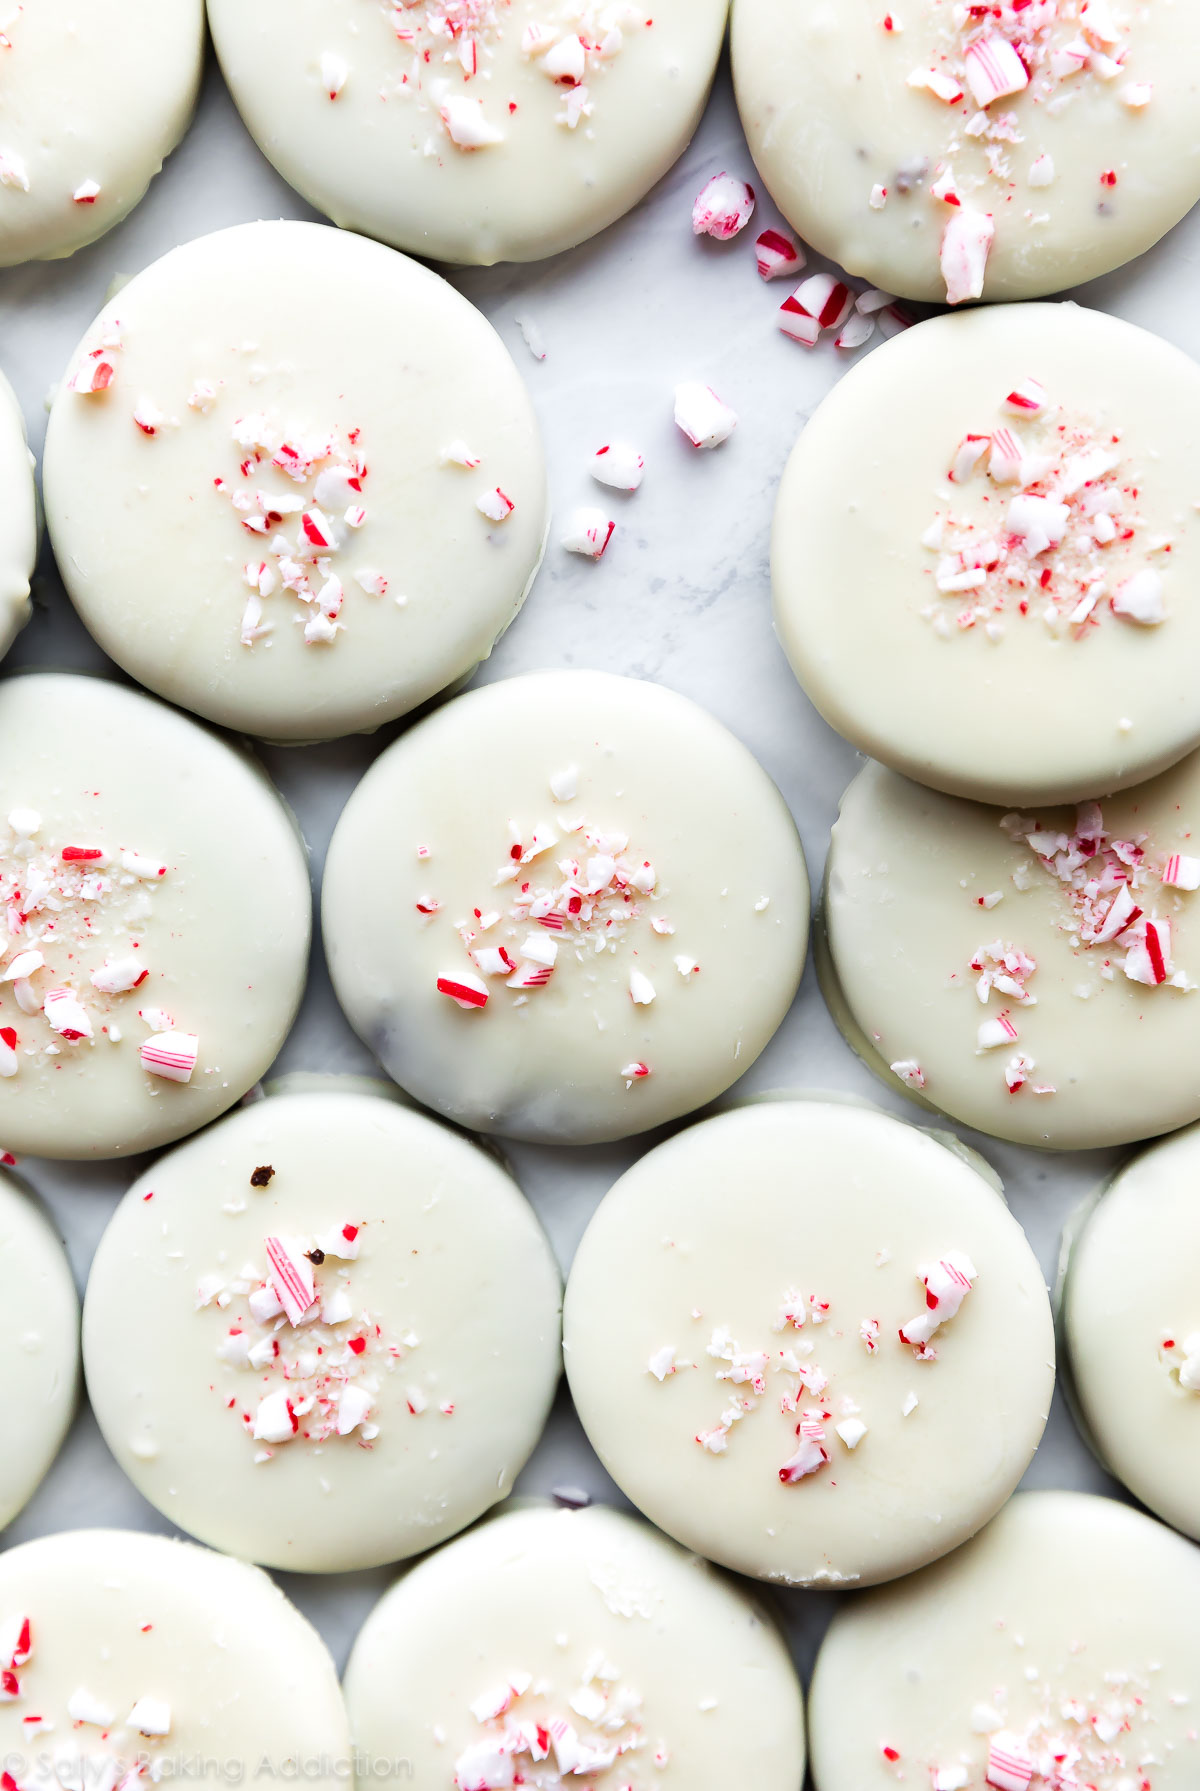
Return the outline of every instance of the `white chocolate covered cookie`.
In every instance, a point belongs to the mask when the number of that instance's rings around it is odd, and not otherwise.
[[[289,221],[242,225],[176,248],[120,290],[78,348],[51,411],[45,457],[47,521],[68,590],[92,634],[118,663],[155,691],[218,723],[280,740],[310,740],[375,729],[460,680],[485,658],[521,606],[542,554],[547,518],[543,454],[529,399],[509,355],[484,317],[432,272],[373,242],[325,227]]]
[[[1102,803],[1019,814],[938,794],[870,763],[848,787],[831,837],[818,964],[826,1001],[849,1043],[885,1080],[981,1131],[1019,1142],[1067,1149],[1125,1143],[1179,1127],[1200,1116],[1200,1087],[1192,1069],[1200,1038],[1200,758],[1194,753],[1170,771]]]
[[[140,1533],[96,1529],[46,1536],[0,1555],[0,1746],[6,1791],[58,1791],[62,1788],[194,1782],[298,1781],[328,1791],[347,1782],[350,1749],[346,1715],[332,1661],[316,1632],[265,1574],[246,1564],[179,1541]]]
[[[732,32],[735,84],[743,124],[759,171],[783,213],[808,241],[852,273],[909,298],[925,300],[1016,299],[1047,295],[1105,273],[1148,249],[1200,199],[1200,15],[1184,0],[1002,0],[981,7],[962,0],[914,0],[892,9],[873,0],[736,0]]]
[[[919,1575],[847,1602],[836,1615],[818,1656],[808,1707],[815,1791],[888,1791],[896,1785],[946,1791],[1192,1791],[1200,1778],[1195,1699],[1200,1676],[1200,1634],[1193,1615],[1200,1589],[1200,1553],[1164,1527],[1116,1501],[1056,1490],[1021,1494],[971,1543]]]
[[[0,1398],[0,1428],[6,1440],[0,1456],[0,1531],[12,1520],[32,1496],[61,1446],[75,1409],[79,1378],[79,1308],[72,1275],[60,1241],[46,1216],[14,1176],[0,1170],[0,1255],[6,1266],[6,1293],[0,1329],[6,1366]],[[0,1657],[0,1669],[9,1664]]]
[[[738,1108],[682,1133],[645,1156],[606,1196],[586,1232],[571,1270],[564,1319],[567,1369],[576,1409],[605,1468],[644,1514],[683,1544],[741,1572],[791,1586],[869,1584],[911,1571],[956,1547],[991,1517],[1012,1492],[1038,1445],[1055,1381],[1050,1303],[1035,1256],[1000,1194],[970,1163],[931,1136],[866,1107],[782,1099]]]
[[[91,1274],[85,1310],[85,1360],[90,1399],[110,1449],[144,1496],[184,1529],[240,1557],[301,1571],[338,1571],[377,1565],[416,1553],[467,1525],[507,1492],[542,1430],[559,1374],[559,1275],[545,1237],[515,1183],[483,1149],[385,1095],[339,1091],[332,1077],[323,1089],[256,1102],[161,1160],[130,1189],[102,1239]],[[153,1351],[130,1347],[134,1332],[154,1337]]]
[[[583,1144],[628,1136],[692,1110],[723,1091],[752,1064],[781,1023],[799,984],[807,941],[808,887],[800,841],[778,791],[745,748],[701,708],[658,685],[594,672],[555,671],[516,678],[463,695],[417,726],[380,757],[351,798],[331,843],[324,886],[323,927],[333,982],[350,1021],[402,1088],[464,1125],[526,1139]]]
[[[1200,367],[1160,338],[1100,313],[1065,304],[983,308],[926,322],[893,341],[840,381],[803,431],[783,477],[774,520],[773,575],[777,627],[796,674],[824,718],[863,750],[924,783],[989,802],[1071,802],[1141,782],[1200,743],[1200,609],[1192,599],[1200,584]]]
[[[414,1791],[483,1791],[523,1784],[546,1791],[583,1785],[594,1791],[658,1791],[674,1783],[698,1791],[754,1786],[755,1791],[798,1791],[805,1773],[804,1723],[799,1684],[780,1634],[743,1592],[637,1520],[602,1507],[572,1512],[530,1506],[495,1517],[408,1571],[368,1618],[349,1661],[344,1685],[356,1747],[369,1757],[408,1757]]]
[[[650,8],[621,0],[254,0],[210,0],[209,17],[222,68],[246,123],[263,151],[290,183],[334,221],[426,257],[464,263],[535,260],[572,247],[628,212],[670,168],[687,144],[703,111],[724,34],[728,0],[664,0]]]
[[[69,255],[115,226],[138,202],[187,127],[196,99],[203,64],[204,8],[199,0],[11,0],[0,16],[0,266]]]
[[[0,489],[5,495],[0,517],[0,658],[5,653],[30,615],[30,582],[37,552],[38,520],[32,458],[27,445],[23,418],[16,397],[6,379],[0,373]]]
[[[21,1153],[64,1158],[116,1157],[172,1141],[210,1121],[238,1100],[272,1062],[297,1010],[305,973],[312,924],[305,853],[290,816],[259,766],[177,712],[105,679],[34,673],[0,683],[0,1145]]]
[[[1200,1298],[1195,1281],[1200,1254],[1200,1211],[1196,1199],[1200,1128],[1193,1127],[1144,1151],[1116,1176],[1084,1217],[1067,1231],[1060,1318],[1070,1371],[1070,1387],[1086,1432],[1105,1465],[1151,1510],[1183,1532],[1200,1539]]]

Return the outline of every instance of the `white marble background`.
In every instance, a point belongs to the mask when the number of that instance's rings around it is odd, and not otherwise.
[[[690,203],[708,175],[724,168],[754,178],[724,68],[700,131],[681,163],[641,207],[598,239],[546,264],[451,274],[454,283],[494,321],[528,383],[545,432],[556,515],[583,501],[615,501],[618,531],[598,566],[552,546],[525,611],[476,682],[554,666],[595,667],[663,682],[703,704],[747,744],[781,787],[801,830],[814,887],[819,884],[830,826],[857,757],[816,715],[796,685],[771,629],[768,568],[769,532],[776,481],[799,430],[846,364],[828,339],[813,353],[779,335],[774,315],[788,287],[758,280],[751,243],[760,228],[777,218],[763,197],[752,228],[732,246],[692,239]],[[69,261],[0,271],[0,363],[22,401],[34,450],[40,451],[47,395],[116,276],[135,273],[178,242],[245,219],[315,216],[275,175],[249,139],[213,66],[195,124],[140,208],[120,228]],[[170,1529],[122,1477],[85,1407],[38,1496],[3,1536],[5,1544],[84,1524]],[[1200,209],[1152,253],[1077,295],[1200,354]],[[825,1011],[810,967],[792,1013],[741,1089],[799,1086],[856,1091],[911,1119],[918,1111],[880,1088],[844,1045]],[[653,1138],[578,1152],[516,1145],[510,1157],[566,1268],[595,1204]],[[1114,1153],[1043,1155],[964,1133],[1002,1173],[1009,1198],[1052,1280],[1062,1221],[1077,1200],[1111,1169]],[[392,731],[376,738],[264,754],[311,844],[314,879],[341,805]],[[54,1209],[82,1289],[93,1250],[116,1202],[142,1166],[139,1160],[94,1167],[25,1159],[21,1170]],[[372,1064],[336,1007],[318,946],[305,1003],[278,1070],[362,1071]],[[42,550],[35,617],[4,666],[106,667],[66,601],[49,550]],[[278,1575],[289,1594],[320,1627],[341,1666],[366,1612],[392,1576],[387,1570],[329,1577]],[[565,1481],[623,1503],[590,1451],[564,1393],[517,1490],[541,1495]],[[1118,1492],[1085,1450],[1059,1396],[1026,1484]],[[684,377],[710,382],[742,419],[732,440],[713,454],[695,454],[672,425],[672,387]],[[585,472],[591,451],[616,434],[643,448],[649,473],[635,497],[602,493]],[[796,1592],[777,1597],[805,1678],[835,1598]],[[528,318],[545,341],[545,360],[531,357],[517,324]]]

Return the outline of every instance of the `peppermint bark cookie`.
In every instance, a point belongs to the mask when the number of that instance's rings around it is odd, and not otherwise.
[[[175,249],[120,290],[78,348],[51,412],[44,463],[48,525],[70,594],[93,635],[118,663],[155,691],[218,723],[285,742],[377,729],[461,679],[486,655],[520,608],[542,554],[547,517],[541,442],[526,392],[508,354],[483,316],[429,270],[364,239],[301,222],[241,225]]]
[[[352,797],[332,838],[324,886],[323,927],[334,986],[351,1023],[402,1087],[448,1117],[482,1131],[547,1142],[588,1143],[628,1136],[690,1111],[723,1091],[752,1064],[780,1024],[796,992],[807,946],[808,886],[800,842],[778,791],[745,748],[703,710],[657,685],[593,672],[544,672],[492,685],[459,698],[420,724],[381,756]]]
[[[1193,754],[1172,770],[1104,802],[1029,812],[1002,810],[929,791],[877,765],[867,765],[846,791],[832,836],[817,965],[827,1003],[848,1042],[883,1079],[984,1132],[1019,1142],[1064,1149],[1121,1144],[1177,1128],[1200,1116],[1200,1093],[1191,1066],[1200,1042],[1200,851],[1200,754]]]
[[[272,1096],[239,1112],[159,1162],[131,1188],[104,1235],[92,1270],[85,1309],[85,1361],[91,1402],[110,1448],[139,1491],[176,1524],[217,1547],[277,1567],[320,1572],[376,1566],[420,1551],[467,1525],[507,1492],[543,1428],[559,1373],[560,1280],[547,1242],[521,1192],[495,1160],[472,1143],[383,1095],[339,1091],[332,1077],[322,1091]],[[156,1338],[155,1350],[130,1356],[130,1311]]]
[[[1200,1129],[1193,1127],[1144,1151],[1115,1177],[1066,1240],[1060,1320],[1070,1368],[1071,1388],[1085,1432],[1106,1467],[1157,1515],[1193,1537],[1200,1537],[1200,1308],[1194,1289],[1195,1265],[1200,1255],[1200,1220],[1195,1195]]]
[[[1054,1385],[1054,1344],[1049,1302],[1037,1260],[995,1186],[939,1140],[869,1108],[784,1099],[748,1105],[700,1124],[651,1151],[608,1193],[587,1230],[571,1270],[565,1312],[565,1352],[572,1395],[592,1445],[619,1486],[654,1523],[688,1547],[740,1572],[794,1586],[869,1584],[912,1571],[956,1547],[991,1517],[1012,1492],[1038,1445]],[[753,1188],[751,1221],[738,1195]]]
[[[650,9],[621,0],[254,0],[210,0],[209,18],[224,73],[250,132],[283,176],[333,221],[426,257],[474,264],[535,260],[570,248],[628,212],[671,167],[691,139],[708,95],[724,33],[728,0],[666,0]]]
[[[480,1791],[525,1784],[551,1788],[585,1784],[596,1791],[646,1791],[676,1782],[694,1791],[723,1791],[735,1784],[763,1791],[797,1791],[804,1777],[805,1747],[800,1689],[783,1640],[746,1594],[636,1520],[601,1507],[569,1512],[531,1506],[496,1517],[413,1568],[378,1604],[359,1636],[346,1672],[345,1689],[356,1746],[369,1757],[409,1756],[415,1791]]]
[[[202,70],[205,35],[202,0],[82,0],[13,0],[0,19],[0,265],[68,256],[117,225],[138,202],[191,121]]]
[[[885,1791],[898,1783],[941,1791],[1192,1791],[1200,1768],[1194,1701],[1200,1673],[1200,1637],[1192,1614],[1200,1588],[1200,1554],[1165,1527],[1117,1502],[1067,1491],[1020,1493],[982,1533],[957,1553],[913,1578],[846,1603],[834,1619],[818,1656],[808,1707],[816,1791]]]
[[[346,1716],[332,1661],[316,1632],[267,1577],[253,1567],[180,1541],[138,1533],[97,1529],[48,1536],[8,1550],[0,1558],[0,1744],[8,1791],[52,1791],[55,1786],[157,1783],[183,1777],[241,1783],[258,1778],[297,1779],[331,1791],[348,1776],[349,1742]]]
[[[1124,322],[1066,303],[990,308],[932,320],[892,341],[839,383],[804,430],[781,482],[774,527],[773,576],[777,628],[796,674],[824,717],[863,751],[936,788],[994,803],[1070,802],[1139,782],[1179,759],[1200,741],[1200,693],[1191,669],[1200,653],[1200,527],[1200,367],[1170,345]]]
[[[60,1448],[76,1407],[79,1377],[79,1310],[73,1279],[61,1243],[44,1213],[14,1176],[0,1170],[0,1254],[8,1267],[4,1324],[6,1370],[0,1402],[0,1417],[7,1446],[0,1456],[0,1530],[10,1523],[32,1496]]]
[[[32,458],[26,440],[23,418],[16,397],[6,379],[0,373],[0,488],[5,495],[0,525],[0,658],[6,653],[17,633],[24,626],[30,615],[30,583],[38,546],[38,517]]]
[[[1200,19],[1192,7],[1147,0],[1000,0],[983,8],[957,0],[918,0],[893,12],[868,0],[737,0],[733,20],[733,62],[739,109],[759,172],[783,213],[808,241],[852,273],[910,299],[951,302],[1039,297],[1109,272],[1150,247],[1200,198]]]
[[[293,1019],[303,987],[311,929],[311,901],[303,846],[274,788],[254,763],[175,711],[115,684],[89,676],[34,674],[8,679],[0,692],[0,1143],[20,1153],[67,1158],[114,1157],[164,1144],[200,1127],[234,1104],[271,1064]]]

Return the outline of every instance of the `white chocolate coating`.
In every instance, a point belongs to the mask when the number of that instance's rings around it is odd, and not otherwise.
[[[749,1068],[780,1024],[799,985],[807,940],[808,884],[799,839],[778,791],[744,747],[702,709],[658,685],[592,672],[542,672],[462,695],[384,752],[349,801],[330,846],[323,896],[323,934],[335,988],[350,1021],[401,1087],[463,1125],[525,1139],[584,1144],[631,1135],[699,1107]],[[465,1012],[453,995],[461,990],[484,1005]]]
[[[79,1308],[73,1278],[61,1244],[46,1215],[14,1176],[0,1171],[0,1254],[7,1268],[2,1334],[6,1369],[0,1401],[0,1429],[6,1441],[0,1456],[0,1530],[27,1504],[59,1450],[74,1412],[79,1384]]]
[[[1200,1538],[1200,1305],[1195,1288],[1195,1264],[1200,1253],[1200,1219],[1194,1194],[1200,1130],[1192,1127],[1138,1155],[1103,1192],[1071,1244],[1062,1293],[1060,1321],[1070,1367],[1071,1387],[1088,1434],[1105,1464],[1153,1512],[1192,1537]]]
[[[335,1572],[377,1565],[421,1551],[466,1525],[508,1492],[545,1422],[560,1370],[558,1270],[534,1215],[508,1174],[478,1146],[384,1095],[338,1091],[332,1078],[323,1091],[269,1097],[235,1114],[156,1164],[127,1192],[96,1253],[85,1309],[85,1359],[91,1403],[110,1448],[137,1488],[173,1522],[217,1547],[280,1568]],[[326,1247],[310,1273],[319,1307],[295,1325],[262,1290],[274,1284],[265,1245],[274,1236],[302,1251]],[[282,1440],[270,1422],[282,1399]],[[272,1171],[260,1188],[251,1177]]]
[[[0,1558],[0,1615],[7,1662],[23,1619],[29,1622],[32,1655],[15,1669],[20,1695],[0,1703],[0,1753],[19,1791],[48,1791],[81,1775],[86,1784],[117,1782],[142,1758],[147,1779],[190,1777],[238,1783],[258,1778],[295,1778],[328,1790],[345,1781],[349,1752],[348,1724],[333,1664],[317,1633],[265,1574],[241,1562],[159,1535],[95,1529],[48,1536],[8,1550]]]
[[[1103,274],[1147,250],[1200,198],[1200,18],[1187,0],[1130,0],[1100,9],[1084,0],[990,8],[986,28],[961,24],[958,0],[914,0],[891,11],[872,0],[738,0],[733,16],[732,43],[738,106],[757,167],[779,207],[806,240],[854,274],[911,299],[944,301],[949,288],[940,264],[944,232],[953,219],[990,216],[995,231],[981,292],[989,301],[1043,296]],[[1025,87],[981,105],[970,81],[964,52],[981,36],[1000,38],[1021,79],[1015,47],[1033,73]],[[931,70],[961,96],[954,101],[910,80]],[[939,195],[946,188],[958,195],[958,207]]]
[[[0,684],[0,885],[7,921],[0,939],[0,1145],[19,1153],[71,1158],[120,1156],[170,1142],[210,1121],[240,1098],[271,1064],[294,1017],[303,986],[311,928],[311,901],[303,846],[274,788],[254,762],[175,711],[114,683],[88,676],[32,673]],[[142,1049],[157,1034],[184,1034],[199,1041],[189,1081],[168,1080],[143,1068]]]
[[[643,1791],[677,1785],[700,1791],[752,1785],[759,1791],[800,1791],[805,1763],[803,1709],[794,1670],[779,1633],[745,1593],[635,1519],[600,1506],[571,1512],[535,1507],[506,1511],[412,1568],[378,1604],[361,1631],[346,1672],[345,1689],[356,1746],[370,1756],[411,1758],[413,1791],[529,1783],[550,1790],[584,1783],[598,1791]],[[535,1752],[513,1731],[528,1722]]]
[[[919,1576],[844,1603],[819,1652],[808,1706],[816,1791],[885,1791],[896,1784],[958,1788],[1027,1786],[1032,1790],[1072,1784],[1098,1791],[1192,1791],[1200,1771],[1194,1701],[1200,1674],[1200,1640],[1193,1613],[1200,1586],[1200,1557],[1192,1546],[1122,1503],[1083,1494],[1056,1491],[1022,1493],[972,1542]],[[998,1756],[1005,1754],[1025,1769],[1002,1777]]]
[[[823,971],[828,1005],[848,1041],[883,1078],[981,1131],[1020,1142],[1065,1149],[1119,1144],[1177,1128],[1200,1116],[1200,1095],[1190,1064],[1200,1041],[1200,897],[1167,877],[1189,878],[1200,827],[1200,755],[1193,754],[1169,772],[1100,804],[1007,818],[1004,811],[929,791],[875,764],[866,765],[844,794],[828,857],[823,921],[829,952]],[[1105,940],[1095,937],[1121,925],[1118,896],[1132,924]]]
[[[747,1106],[702,1123],[649,1152],[607,1195],[586,1231],[571,1272],[564,1317],[566,1362],[573,1398],[592,1445],[623,1491],[667,1534],[730,1568],[792,1586],[868,1584],[911,1571],[956,1547],[991,1517],[1016,1486],[1041,1437],[1055,1380],[1053,1330],[1047,1293],[1030,1245],[993,1186],[936,1139],[871,1109],[783,1098]],[[924,1315],[938,1283],[928,1271],[947,1256],[970,1265],[970,1289],[926,1339]],[[803,1423],[814,1420],[814,1450],[785,1478]]]
[[[3,512],[0,521],[0,658],[6,653],[17,633],[24,626],[30,615],[30,583],[38,546],[38,517],[32,458],[27,445],[23,416],[9,382],[0,373],[0,491],[4,492]]]
[[[526,391],[507,352],[484,317],[432,272],[364,238],[290,220],[239,226],[176,248],[122,288],[87,334],[57,395],[48,426],[44,473],[48,525],[69,592],[92,633],[116,661],[156,692],[218,723],[279,740],[308,740],[376,729],[464,677],[487,655],[519,609],[541,557],[546,527],[545,478],[539,434]],[[108,386],[90,392],[98,366],[113,369]]]
[[[190,121],[201,77],[205,36],[203,0],[68,0],[14,0],[0,20],[0,267],[33,259],[66,257],[111,229],[138,203]]]
[[[1200,584],[1200,368],[1179,350],[1130,324],[1070,304],[982,308],[926,322],[883,347],[840,381],[803,431],[781,482],[774,527],[773,576],[777,628],[796,674],[824,718],[866,753],[925,783],[986,802],[1072,802],[1141,782],[1200,743],[1200,693],[1191,669],[1200,651],[1200,615],[1191,594]],[[1138,622],[1125,608],[1131,584],[1155,596],[1162,621]],[[1024,531],[1050,514],[1058,542]]]
[[[628,212],[674,164],[699,122],[723,40],[728,0],[668,0],[644,9],[624,0],[365,0],[211,0],[209,17],[221,65],[243,117],[262,150],[291,184],[337,223],[433,259],[473,264],[535,260],[570,248]]]

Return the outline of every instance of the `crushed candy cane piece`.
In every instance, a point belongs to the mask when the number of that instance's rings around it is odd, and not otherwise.
[[[190,1082],[198,1059],[199,1040],[196,1035],[172,1031],[155,1032],[140,1045],[140,1059],[144,1069],[158,1078],[184,1084]]]
[[[498,486],[476,498],[476,507],[483,516],[496,523],[504,522],[512,513],[515,507],[514,502]]]
[[[589,468],[592,477],[600,483],[615,489],[631,492],[640,488],[644,474],[644,458],[637,449],[624,442],[615,441],[604,445],[596,451]]]
[[[570,513],[561,538],[561,545],[568,551],[597,560],[602,558],[615,531],[616,523],[597,508],[581,507]]]
[[[765,280],[789,276],[802,270],[806,264],[806,257],[803,249],[795,240],[779,231],[769,228],[760,234],[755,244],[758,273]]]
[[[482,102],[476,98],[464,95],[447,95],[439,108],[441,120],[450,139],[459,148],[469,152],[492,146],[504,141],[504,133],[489,122],[485,115]]]
[[[707,235],[719,241],[727,241],[737,236],[747,225],[755,209],[756,199],[753,187],[723,171],[709,180],[694,202],[692,213],[692,228],[695,235]]]
[[[951,216],[943,231],[940,253],[941,272],[945,282],[947,302],[953,306],[983,296],[987,264],[995,234],[995,224],[991,215],[962,205]]]
[[[696,448],[713,449],[725,442],[737,426],[737,415],[722,402],[711,388],[698,382],[684,382],[676,386],[674,398],[674,418],[676,425]]]
[[[927,1291],[924,1311],[901,1327],[899,1333],[901,1341],[915,1347],[926,1346],[942,1325],[955,1317],[979,1273],[969,1259],[959,1251],[949,1251],[935,1263],[918,1271],[918,1277]]]

